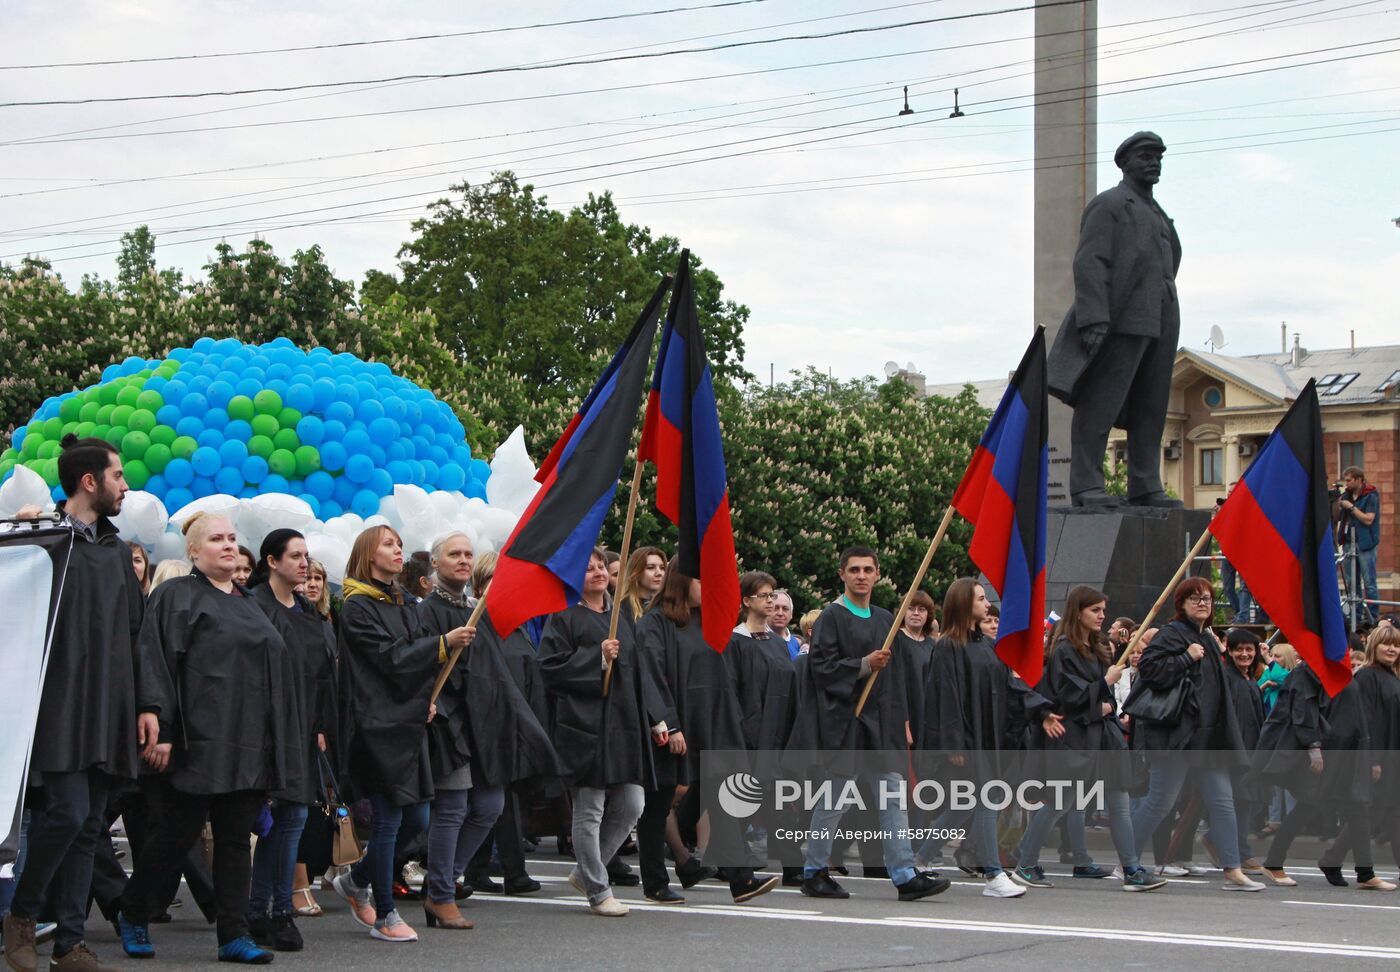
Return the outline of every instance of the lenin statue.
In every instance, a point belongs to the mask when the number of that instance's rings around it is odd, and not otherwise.
[[[1155,133],[1138,131],[1119,146],[1113,159],[1124,175],[1120,184],[1096,196],[1083,212],[1080,237],[1073,265],[1075,301],[1061,325],[1048,361],[1050,392],[1072,408],[1070,492],[1074,506],[1109,507],[1121,503],[1104,490],[1103,461],[1110,429],[1118,426],[1128,432],[1128,503],[1135,506],[1178,507],[1182,504],[1165,493],[1160,477],[1161,445],[1179,336],[1180,318],[1175,279],[1182,249],[1173,223],[1153,198],[1153,186],[1159,181],[1165,144]]]

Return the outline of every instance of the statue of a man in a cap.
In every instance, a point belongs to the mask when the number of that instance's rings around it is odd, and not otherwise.
[[[1127,430],[1129,505],[1165,507],[1182,505],[1167,495],[1160,479],[1161,445],[1179,336],[1180,319],[1175,280],[1182,250],[1173,224],[1153,197],[1153,186],[1159,181],[1165,142],[1153,132],[1137,132],[1117,148],[1113,159],[1124,175],[1121,183],[1095,197],[1083,212],[1080,237],[1074,261],[1075,301],[1062,324],[1049,358],[1050,392],[1072,407],[1070,492],[1075,506],[1114,506],[1120,502],[1104,490],[1103,463],[1109,432],[1115,426]]]

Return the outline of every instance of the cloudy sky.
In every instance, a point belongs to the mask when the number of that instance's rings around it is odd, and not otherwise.
[[[626,219],[681,238],[751,310],[747,366],[760,375],[812,365],[844,377],[878,373],[886,359],[915,362],[933,382],[996,377],[1014,366],[1032,324],[1032,16],[1025,0],[745,0],[519,0],[513,3],[108,0],[57,4],[7,0],[7,44],[0,56],[0,261],[44,253],[71,284],[86,273],[112,275],[114,240],[143,221],[159,234],[158,262],[197,274],[217,240],[264,235],[283,253],[319,242],[337,273],[359,280],[369,268],[391,269],[412,218],[451,184],[508,168],[537,185],[557,208],[611,190]],[[1183,236],[1183,343],[1203,347],[1212,324],[1225,330],[1228,353],[1277,351],[1282,320],[1311,347],[1400,342],[1400,179],[1400,11],[1391,0],[1164,0],[1099,2],[1099,189],[1118,181],[1111,150],[1127,133],[1150,126],[1169,144],[1159,198]],[[221,97],[148,98],[275,88]],[[948,119],[956,85],[965,117]],[[451,79],[385,80],[422,74],[459,74]],[[915,114],[898,117],[904,84]]]

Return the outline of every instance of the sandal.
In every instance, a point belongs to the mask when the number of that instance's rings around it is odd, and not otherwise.
[[[323,910],[312,895],[312,890],[310,886],[293,890],[294,901],[300,896],[304,896],[304,903],[297,903],[294,910],[297,915],[303,917],[319,917],[323,916]]]
[[[1297,881],[1288,876],[1283,868],[1271,868],[1266,865],[1264,868],[1264,875],[1269,881],[1278,886],[1287,887],[1297,887]]]

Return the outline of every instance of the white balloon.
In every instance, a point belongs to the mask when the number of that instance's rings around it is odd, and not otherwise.
[[[234,496],[220,493],[199,498],[183,506],[169,516],[169,522],[182,529],[187,521],[198,513],[203,513],[213,516],[223,516],[235,521],[240,501]]]
[[[364,528],[368,529],[375,526],[384,525],[389,525],[387,518],[379,514],[374,514],[364,520]]]
[[[50,488],[41,475],[26,466],[15,465],[11,476],[0,488],[0,516],[12,516],[24,506],[37,506],[48,512],[54,508]]]
[[[402,529],[402,520],[397,507],[397,503],[394,497],[391,495],[380,498],[379,515],[385,519],[389,524],[397,529]]]
[[[344,571],[348,560],[350,547],[337,536],[327,533],[316,533],[307,536],[307,544],[310,557],[321,562],[325,566],[328,582],[337,585],[342,585],[344,581]]]
[[[464,499],[461,493],[439,490],[429,495],[429,499],[440,520],[449,521],[455,516]]]
[[[139,490],[129,490],[124,497],[121,512],[111,520],[117,528],[122,539],[137,542],[149,547],[165,533],[169,519],[164,504],[155,495]]]
[[[276,529],[291,529],[303,532],[315,517],[310,505],[298,497],[285,494],[268,493],[239,501],[236,527],[242,544],[256,551],[269,533]]]
[[[185,560],[187,551],[185,538],[180,532],[167,532],[158,538],[153,546],[152,553],[152,559],[157,565],[163,560]]]
[[[486,482],[487,501],[493,506],[502,508],[518,515],[526,509],[541,485],[533,480],[537,469],[530,459],[525,446],[523,426],[518,426],[498,449],[491,462],[491,473]]]

